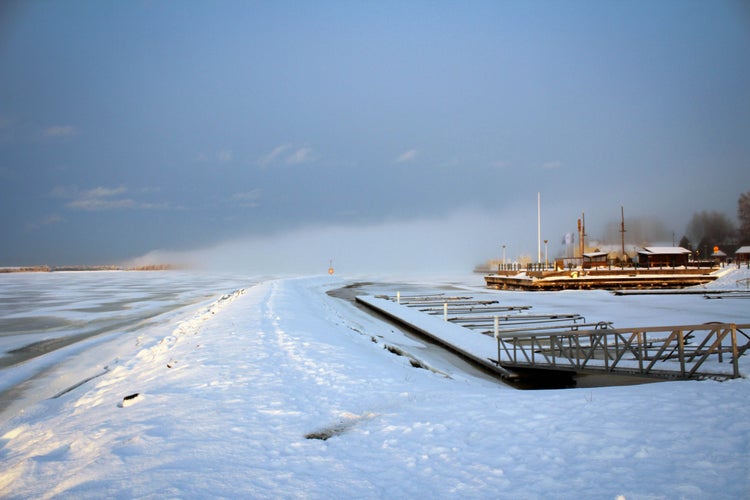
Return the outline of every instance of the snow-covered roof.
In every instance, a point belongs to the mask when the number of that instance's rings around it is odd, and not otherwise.
[[[583,256],[589,258],[594,258],[598,257],[607,256],[609,252],[587,252],[583,254]]]
[[[750,246],[742,246],[735,251],[735,254],[750,254]]]
[[[726,257],[727,255],[726,253],[720,250],[714,252],[710,255],[713,257]]]
[[[686,254],[691,254],[690,250],[688,250],[682,247],[645,247],[638,253],[658,254],[663,255]]]

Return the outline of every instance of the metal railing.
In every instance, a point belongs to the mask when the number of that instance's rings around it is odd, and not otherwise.
[[[602,328],[562,332],[497,331],[498,363],[505,368],[525,368],[630,374],[674,379],[707,378],[727,379],[740,377],[738,359],[750,346],[750,337],[744,330],[750,331],[750,324],[710,323],[711,324],[614,329],[605,324]]]

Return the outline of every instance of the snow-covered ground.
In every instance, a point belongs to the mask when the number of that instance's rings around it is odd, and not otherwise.
[[[248,281],[245,287],[191,307],[125,335],[57,351],[55,364],[26,385],[26,405],[0,416],[0,498],[104,498],[108,497],[253,498],[446,498],[749,498],[750,494],[750,386],[749,380],[669,382],[630,386],[521,392],[468,370],[350,303],[325,293],[361,280],[325,276]],[[455,288],[490,294],[509,304],[526,304],[537,309],[583,313],[589,321],[613,321],[616,327],[662,325],[721,321],[750,322],[749,298],[705,300],[701,295],[637,296],[618,297],[603,291],[523,293],[486,291],[477,278],[394,283],[370,277],[365,293]],[[63,378],[66,388],[33,404],[28,396]],[[736,280],[750,276],[743,268],[729,273],[711,288],[737,288]],[[395,355],[383,347],[390,344],[408,352],[435,370],[415,368],[408,357]],[[746,355],[740,362],[741,373],[750,375],[750,361]],[[0,373],[3,378],[24,367],[20,364]]]

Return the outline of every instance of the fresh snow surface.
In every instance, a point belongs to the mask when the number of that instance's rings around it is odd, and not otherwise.
[[[65,373],[68,390],[0,416],[0,498],[450,498],[750,498],[750,384],[749,380],[668,382],[629,386],[558,390],[518,391],[460,366],[424,343],[326,291],[359,281],[326,276],[249,281],[247,286],[194,306],[189,311],[115,339],[93,343],[56,362],[55,368],[36,376],[37,386],[48,383]],[[532,305],[536,311],[579,312],[590,321],[613,321],[616,327],[663,325],[721,321],[750,322],[749,298],[704,299],[701,295],[637,296],[618,297],[603,291],[519,293],[485,290],[478,279],[393,284],[368,277],[365,294],[445,290],[491,295],[505,303]],[[750,271],[732,271],[709,288],[734,288]],[[408,356],[393,355],[385,346],[393,344],[434,369],[414,368]],[[741,373],[750,374],[748,356],[740,360]],[[0,373],[2,377],[24,367],[20,365]]]

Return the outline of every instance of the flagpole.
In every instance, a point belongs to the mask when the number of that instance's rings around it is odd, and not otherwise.
[[[537,262],[540,263],[541,261],[541,226],[540,203],[540,192],[538,192],[538,257]]]

